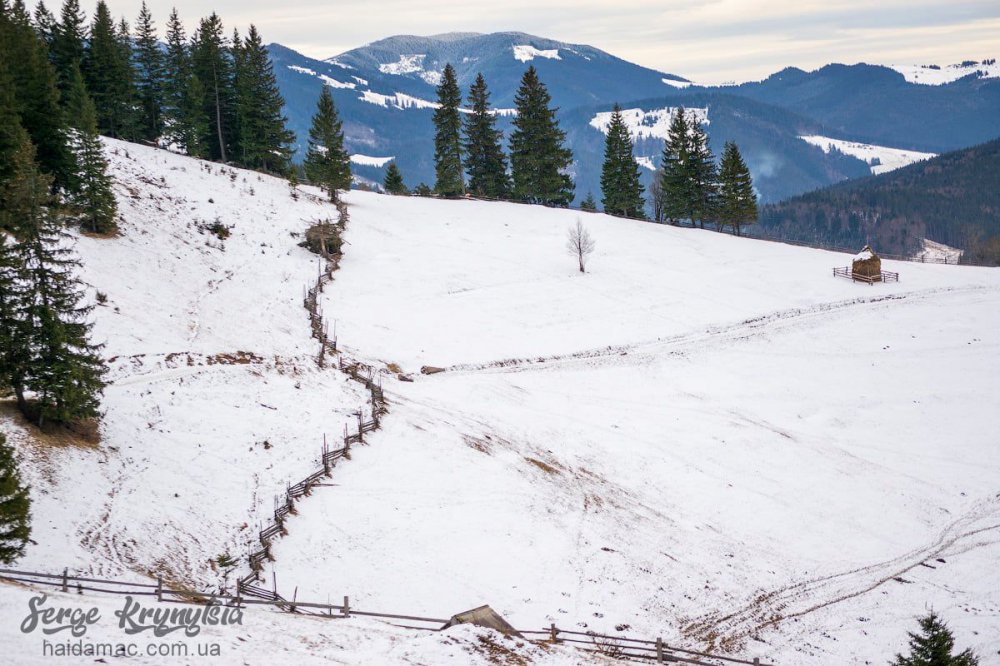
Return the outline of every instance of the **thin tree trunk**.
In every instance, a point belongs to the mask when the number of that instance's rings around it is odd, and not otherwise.
[[[213,61],[213,75],[215,102],[217,133],[219,143],[221,162],[226,163],[227,159],[222,130],[221,119],[221,109],[218,78],[216,65]]]

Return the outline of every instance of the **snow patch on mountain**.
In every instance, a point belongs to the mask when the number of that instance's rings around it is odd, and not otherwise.
[[[515,59],[521,62],[527,62],[537,58],[544,58],[557,60],[561,60],[558,49],[542,50],[530,45],[514,45],[511,47]]]
[[[666,139],[671,122],[679,107],[666,107],[647,111],[639,108],[621,110],[622,117],[628,127],[633,141],[643,138],[655,138]],[[589,125],[603,133],[607,134],[613,112],[602,112],[595,115],[590,121]],[[688,108],[686,112],[693,115],[703,126],[709,124],[708,108]]]
[[[369,156],[361,154],[353,154],[349,157],[351,162],[359,165],[376,167],[380,168],[395,159],[395,156],[379,157]]]
[[[798,137],[806,142],[819,147],[827,154],[834,148],[842,153],[858,158],[870,165],[872,174],[882,174],[921,161],[936,157],[938,154],[892,148],[888,147],[834,139],[817,135],[806,135]]]
[[[334,88],[351,89],[355,89],[357,84],[356,83],[344,82],[334,79],[326,75],[318,73],[311,69],[293,65],[289,65],[288,69],[304,74],[314,76],[318,78],[328,85]]]
[[[418,73],[423,71],[423,62],[427,54],[412,54],[410,55],[401,55],[397,62],[381,64],[378,67],[380,72],[393,75],[402,75],[412,73]]]
[[[673,79],[661,78],[662,82],[666,85],[681,89],[689,87],[693,84],[691,81],[682,81]]]
[[[654,158],[649,156],[636,156],[636,161],[640,166],[655,172],[657,167],[655,165]]]
[[[419,75],[422,80],[431,85],[439,85],[442,79],[443,74],[441,72],[433,71],[422,71]]]
[[[403,110],[407,109],[416,108],[420,109],[427,108],[435,109],[439,108],[440,104],[398,92],[388,95],[374,92],[370,90],[364,90],[359,98],[363,101],[380,106],[389,108],[391,107]]]
[[[335,56],[327,59],[323,62],[339,67],[343,69],[352,70],[356,68],[348,64],[342,62],[338,60],[339,56]]]
[[[981,62],[970,61],[942,67],[935,65],[889,65],[887,66],[903,75],[907,82],[925,85],[940,85],[947,84],[970,75],[976,75],[980,78],[1000,78],[1000,66],[995,59],[989,59]]]

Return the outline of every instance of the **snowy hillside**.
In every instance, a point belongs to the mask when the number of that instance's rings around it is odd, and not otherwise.
[[[359,601],[382,605],[397,601],[426,614],[488,601],[519,626],[573,623],[590,629],[650,635],[665,632],[671,641],[728,647],[784,663],[878,663],[900,647],[907,631],[928,603],[947,615],[963,642],[996,654],[1000,597],[985,564],[997,557],[1000,455],[985,416],[1000,408],[997,389],[1000,274],[990,270],[889,263],[903,275],[901,284],[864,287],[831,277],[830,267],[849,263],[843,255],[589,215],[582,217],[598,244],[588,274],[580,275],[561,246],[576,213],[507,204],[430,201],[352,193],[351,250],[328,296],[356,353],[411,374],[416,382],[388,384],[394,408],[374,446],[361,452],[338,487],[303,506],[293,534],[278,545],[272,570],[285,585],[335,594],[340,583],[317,581],[313,572],[330,565],[355,584]],[[451,368],[443,374],[421,376],[423,366]]]
[[[894,170],[916,162],[934,158],[936,154],[873,145],[850,141],[841,140],[815,135],[800,136],[803,141],[821,148],[827,154],[833,149],[845,154],[853,156],[863,160],[871,166],[871,172],[876,175]]]
[[[264,575],[285,597],[321,601],[349,595],[356,608],[442,617],[488,602],[519,628],[558,626],[652,638],[781,664],[882,662],[903,645],[914,618],[932,604],[955,628],[958,640],[988,658],[1000,651],[1000,594],[990,565],[1000,556],[999,452],[988,416],[1000,410],[1000,273],[987,269],[885,262],[902,275],[899,284],[859,285],[830,276],[849,256],[729,236],[525,205],[352,194],[344,259],[320,302],[346,353],[381,368],[391,412],[330,481],[299,501]],[[34,541],[19,568],[129,577],[160,574],[173,584],[231,589],[277,492],[314,469],[323,435],[337,436],[368,396],[336,369],[319,370],[301,296],[318,272],[318,258],[297,246],[307,225],[337,212],[307,187],[293,200],[286,181],[108,140],[123,220],[116,239],[77,238],[92,298],[107,297],[94,312],[112,369],[99,445],[38,436],[6,409],[0,425],[17,446],[33,489]],[[527,663],[553,666],[592,662],[569,650],[512,643],[498,653],[494,635],[462,628],[441,634],[415,633],[372,620],[324,620],[251,609],[240,631],[210,630],[225,648],[220,663],[311,663],[329,659],[348,664]],[[16,663],[41,663],[38,637],[19,633],[29,593],[0,583],[0,639]],[[580,217],[598,243],[585,275],[564,251],[566,228]],[[120,601],[55,593],[59,603],[113,614]],[[222,554],[238,560],[236,569],[218,564]]]
[[[890,68],[902,74],[907,82],[924,85],[940,85],[947,84],[968,76],[985,79],[992,78],[1000,78],[1000,67],[994,58],[983,62],[969,61],[943,67],[935,65],[889,65]]]

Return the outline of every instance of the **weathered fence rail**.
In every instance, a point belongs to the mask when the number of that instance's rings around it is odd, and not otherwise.
[[[364,434],[379,429],[381,418],[388,410],[381,384],[381,374],[372,366],[345,358],[338,348],[336,330],[330,337],[328,324],[324,320],[318,299],[326,285],[333,280],[334,272],[339,268],[339,256],[323,252],[315,284],[305,290],[303,304],[308,313],[312,335],[320,344],[317,362],[320,368],[326,367],[326,355],[338,355],[338,368],[369,391],[371,417],[366,419],[363,410],[355,412],[357,420],[356,431],[352,433],[345,423],[342,448],[332,450],[328,447],[325,434],[318,470],[296,483],[287,485],[284,495],[275,497],[274,517],[257,532],[260,548],[249,552],[248,559],[250,573],[237,580],[237,594],[251,596],[283,603],[292,603],[277,596],[276,591],[269,591],[254,584],[259,582],[265,563],[274,559],[271,548],[273,540],[287,534],[286,521],[288,516],[295,513],[295,501],[310,494],[323,478],[330,477],[338,460],[350,458],[350,445],[364,443]],[[336,203],[341,227],[345,226],[349,218],[346,204],[340,201]]]
[[[76,576],[70,575],[67,568],[60,575],[0,568],[0,580],[58,588],[67,593],[97,592],[107,594],[155,597],[162,602],[198,605],[214,604],[238,607],[252,606],[271,606],[284,611],[330,618],[369,617],[393,621],[394,626],[408,629],[440,631],[449,619],[369,611],[353,608],[347,595],[341,604],[320,603],[285,599],[275,591],[250,584],[243,586],[243,592],[235,595],[170,589],[161,578],[155,583],[147,583]],[[757,659],[747,660],[672,646],[658,638],[651,640],[561,629],[553,624],[542,630],[517,630],[529,641],[542,644],[567,644],[577,649],[625,660],[661,663],[683,663],[722,666],[733,664],[753,666],[771,666]],[[400,625],[395,622],[415,622],[430,626]]]
[[[877,282],[899,282],[899,273],[890,271],[880,271],[880,276],[869,276],[854,272],[851,267],[835,267],[833,270],[833,276],[849,279],[856,282],[859,281],[872,285]]]

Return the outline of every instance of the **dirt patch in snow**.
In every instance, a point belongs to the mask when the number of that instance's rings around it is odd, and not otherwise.
[[[72,447],[88,449],[97,449],[101,441],[99,423],[93,418],[70,424],[52,424],[39,427],[32,423],[22,414],[13,400],[0,400],[0,417],[8,418],[25,431],[30,442],[40,448],[57,448]]]

